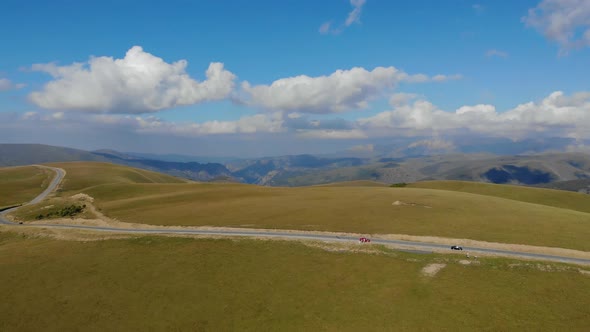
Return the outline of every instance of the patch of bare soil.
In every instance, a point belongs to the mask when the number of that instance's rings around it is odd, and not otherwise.
[[[438,263],[431,263],[423,268],[421,272],[424,276],[429,277],[433,277],[441,270],[445,267],[446,267],[446,264]]]
[[[374,247],[364,245],[344,243],[336,243],[316,242],[309,242],[304,242],[305,245],[314,248],[318,248],[326,251],[333,252],[348,252],[355,253],[378,254],[386,254],[382,251]]]
[[[418,206],[426,208],[432,208],[431,206],[420,204],[419,203],[405,202],[397,200],[393,202],[392,205],[397,206]]]
[[[579,271],[580,273],[585,275],[590,276],[590,271],[579,269]]]

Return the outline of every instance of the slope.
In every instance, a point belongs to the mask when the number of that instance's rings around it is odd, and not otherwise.
[[[47,170],[31,166],[25,167],[18,167],[0,168],[0,209],[28,202],[43,191],[47,186],[51,178],[53,177],[53,173]]]
[[[418,330],[431,331],[460,329],[475,330],[585,331],[590,323],[590,295],[582,289],[590,289],[590,277],[569,266],[528,264],[519,261],[485,258],[463,266],[457,257],[409,254],[368,247],[365,252],[351,252],[354,248],[328,247],[324,250],[297,243],[273,241],[196,239],[145,237],[98,241],[61,241],[26,234],[0,233],[0,293],[4,295],[0,305],[0,331],[61,331],[84,330],[161,331],[239,330],[244,331],[301,331]],[[424,269],[434,264],[445,266],[435,275],[424,275]]]
[[[455,191],[497,197],[519,201],[561,208],[590,213],[590,195],[578,193],[557,190],[508,185],[460,181],[426,181],[408,184],[408,187],[415,188],[431,189]]]

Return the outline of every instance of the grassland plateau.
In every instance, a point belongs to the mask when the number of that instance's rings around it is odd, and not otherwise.
[[[555,247],[590,251],[590,196],[581,194],[553,190],[488,184],[469,184],[457,182],[442,182],[420,183],[403,188],[375,186],[372,182],[353,182],[336,186],[318,186],[294,188],[266,187],[238,184],[216,183],[188,183],[180,179],[156,173],[103,163],[61,163],[53,166],[64,168],[67,174],[58,195],[64,199],[82,193],[92,197],[97,208],[105,215],[123,222],[172,226],[219,226],[345,232],[371,234],[401,234],[471,239],[485,241]],[[16,215],[22,219],[31,218],[47,204],[41,203],[20,210]]]
[[[406,253],[375,245],[293,242],[276,240],[189,238],[119,234],[106,235],[93,232],[4,225],[0,227],[0,325],[2,331],[30,331],[119,330],[258,330],[324,330],[328,331],[379,330],[552,330],[585,331],[590,322],[590,294],[590,268],[556,263],[529,262],[502,258]],[[51,224],[53,215],[83,198],[88,205],[77,218],[114,218],[127,222],[157,225],[228,226],[369,233],[431,235],[513,243],[553,246],[588,251],[590,217],[586,195],[542,189],[453,182],[428,182],[393,188],[362,181],[298,188],[270,188],[251,185],[189,182],[162,174],[103,163],[65,163],[52,165],[66,170],[66,176],[55,195],[38,204],[21,207],[13,217],[30,222],[42,212]],[[35,167],[6,193],[12,201],[30,198],[41,192],[48,175]]]

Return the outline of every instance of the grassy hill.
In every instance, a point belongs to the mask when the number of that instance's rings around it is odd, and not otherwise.
[[[128,184],[151,183],[186,183],[186,180],[160,173],[134,168],[107,163],[76,162],[70,163],[59,163],[49,164],[52,166],[62,168],[66,170],[67,174],[62,183],[62,191],[74,192],[96,186],[111,184]]]
[[[195,162],[174,162],[158,160],[145,159],[124,153],[110,150],[102,150],[90,152],[76,149],[52,146],[40,144],[0,144],[0,167],[5,166],[14,166],[36,164],[41,164],[55,162],[78,162],[82,161],[103,162],[113,163],[152,171],[165,173],[173,176],[202,181],[207,181],[220,179],[232,179],[231,172],[222,165],[217,163],[211,163],[203,164]]]
[[[409,184],[408,187],[413,188],[433,189],[442,190],[455,191],[497,197],[531,203],[544,205],[590,213],[590,196],[585,194],[556,190],[506,185],[501,185],[485,183],[458,181],[425,181]]]
[[[0,168],[0,209],[11,206],[28,202],[38,195],[48,186],[51,179],[54,175],[53,172],[31,166],[26,167],[20,167]]]
[[[394,188],[357,185],[286,188],[264,187],[238,184],[202,183],[182,183],[182,180],[159,174],[107,164],[94,163],[67,163],[55,165],[66,169],[67,173],[61,194],[64,197],[82,192],[95,198],[95,204],[108,216],[122,221],[158,225],[207,226],[221,226],[351,232],[367,234],[398,234],[427,235],[500,242],[590,250],[590,214],[586,210],[590,203],[590,196],[566,192],[505,186],[479,187],[467,193],[448,185],[445,190],[425,188]],[[29,209],[42,209],[42,203]]]
[[[0,144],[0,166],[14,166],[46,163],[53,162],[84,161],[108,161],[108,159],[90,152],[76,149],[51,146],[39,144]]]
[[[297,243],[274,241],[192,239],[149,237],[84,242],[62,241],[5,232],[0,234],[0,331],[71,331],[80,329],[102,331],[116,330],[129,331],[303,331],[468,330],[586,331],[590,323],[590,295],[583,289],[590,289],[590,277],[563,265],[538,265],[503,259],[481,259],[478,265],[461,265],[455,257],[447,256],[406,254],[377,248],[374,254],[324,250]],[[421,270],[433,263],[447,265],[433,277],[424,276]]]

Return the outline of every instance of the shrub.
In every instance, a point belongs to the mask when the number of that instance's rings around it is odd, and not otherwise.
[[[55,211],[52,211],[44,215],[42,214],[39,215],[35,218],[38,220],[46,218],[59,217],[73,217],[78,214],[82,212],[86,206],[87,205],[70,205]]]
[[[406,187],[407,185],[407,183],[403,182],[399,183],[395,183],[390,185],[390,187]]]

